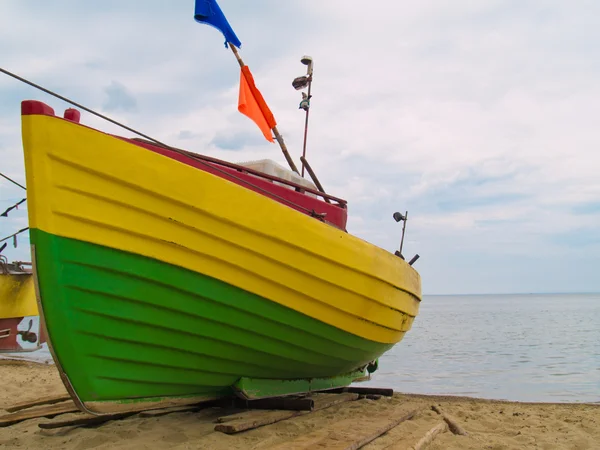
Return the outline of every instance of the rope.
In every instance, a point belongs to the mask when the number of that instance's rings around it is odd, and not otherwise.
[[[125,129],[167,149],[191,158],[210,168],[219,172],[242,183],[250,186],[257,190],[303,211],[315,218],[324,221],[324,215],[304,207],[282,197],[272,193],[248,181],[231,174],[224,170],[209,164],[201,159],[193,156],[189,153],[170,146],[127,126],[120,123],[112,119],[58,94],[4,69],[0,67],[1,72],[17,80],[29,85],[46,93],[75,106],[107,121]]]
[[[18,231],[17,232],[2,239],[0,239],[0,243],[8,240],[12,238],[13,238],[19,234],[28,230],[29,230],[29,226]]]
[[[108,117],[94,111],[86,107],[71,100],[21,77],[0,67],[0,72],[42,91],[59,99],[71,104],[118,126],[161,145],[166,145],[153,138],[120,123]]]
[[[27,189],[22,185],[5,175],[0,172],[0,176],[1,176],[19,187],[25,190]]]
[[[12,210],[14,209],[18,209],[18,206],[25,202],[28,199],[24,198],[12,206],[8,208],[1,214],[0,213],[0,217],[8,217],[8,213]]]

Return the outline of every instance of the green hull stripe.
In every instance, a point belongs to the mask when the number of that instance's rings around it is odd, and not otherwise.
[[[317,378],[293,380],[281,380],[241,378],[235,385],[235,389],[240,397],[247,400],[251,400],[272,397],[276,397],[294,394],[300,394],[315,391],[323,391],[339,387],[348,386],[356,379],[364,376],[364,371],[359,371],[328,378]]]
[[[148,258],[92,244],[52,235],[32,228],[31,240],[35,247],[41,301],[55,355],[82,401],[95,401],[192,395],[205,396],[229,394],[239,377],[278,379],[329,377],[350,372],[376,358],[393,346],[363,339],[268,300],[204,275]]]

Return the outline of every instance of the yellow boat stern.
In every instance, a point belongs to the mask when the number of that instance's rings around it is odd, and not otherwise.
[[[14,318],[19,317],[38,316],[38,310],[36,300],[33,277],[31,273],[12,274],[0,273],[0,319]]]

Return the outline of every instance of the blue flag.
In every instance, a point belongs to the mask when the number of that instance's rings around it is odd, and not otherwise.
[[[225,46],[227,47],[228,42],[232,44],[237,48],[241,48],[241,43],[231,27],[217,3],[216,0],[196,0],[194,19],[198,22],[212,26],[222,32],[225,38]]]

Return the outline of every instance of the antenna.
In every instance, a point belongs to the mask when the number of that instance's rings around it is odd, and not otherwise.
[[[304,161],[306,156],[306,151],[308,127],[311,94],[311,90],[313,75],[313,58],[306,55],[301,58],[300,62],[307,67],[307,71],[306,75],[300,76],[295,78],[292,83],[294,89],[299,90],[309,88],[307,93],[302,92],[302,101],[300,102],[299,109],[303,109],[306,114],[305,119],[304,140],[303,144],[301,176],[304,177],[305,165]]]

